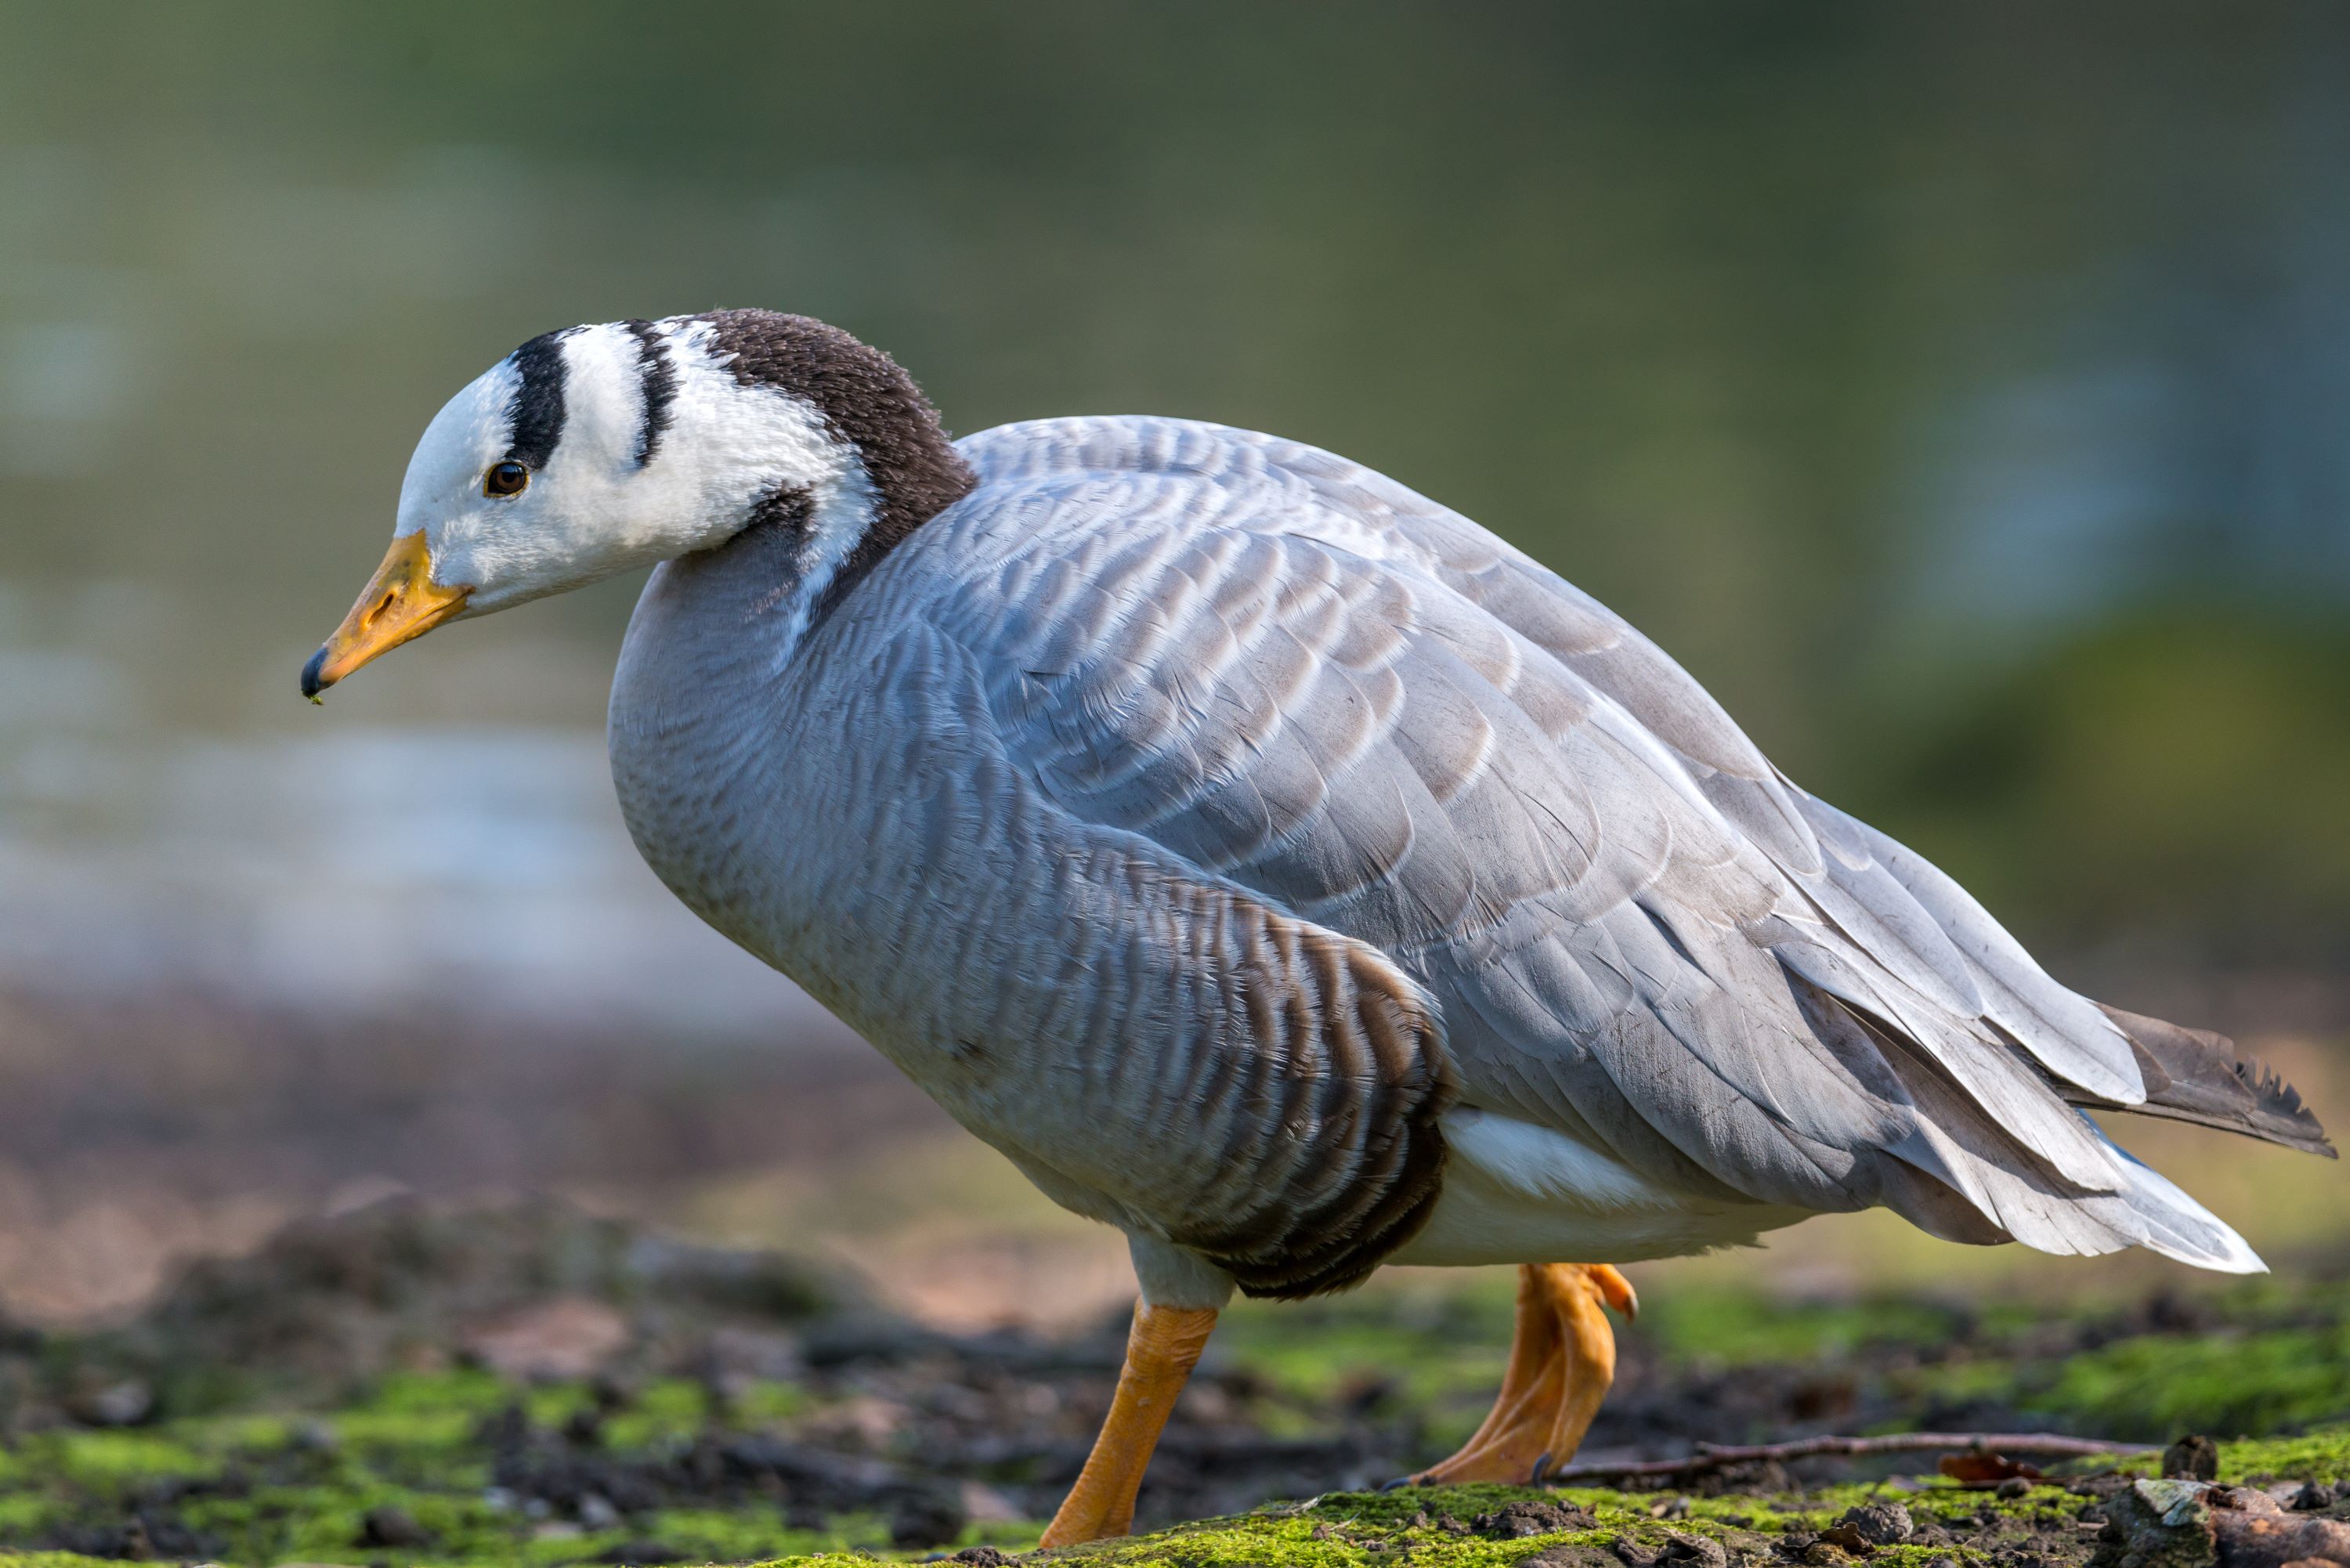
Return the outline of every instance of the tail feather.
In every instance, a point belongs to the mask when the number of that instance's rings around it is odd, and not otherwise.
[[[2077,1106],[2071,1114],[2081,1135],[2107,1158],[2108,1179],[2086,1188],[2041,1166],[2015,1132],[1963,1093],[1898,1031],[1822,992],[1798,983],[1795,992],[1822,1037],[1865,1036],[1897,1077],[1917,1117],[1907,1137],[1887,1144],[1876,1198],[1930,1233],[1961,1242],[2014,1241],[2057,1255],[2099,1255],[2135,1246],[2201,1268],[2237,1273],[2264,1272],[2266,1266],[2239,1234],[2174,1184],[2120,1147]],[[2266,1094],[2241,1107],[2220,1104],[2216,1086],[2204,1088],[2206,1107],[2238,1111],[2242,1130],[2284,1141],[2254,1116],[2286,1121],[2286,1130],[2332,1151],[2297,1099],[2271,1075]],[[2168,1048],[2164,1058],[2189,1066],[2216,1054],[2230,1065],[2229,1082],[2259,1086],[2255,1072],[2238,1078],[2232,1052],[2216,1036],[2187,1039],[2203,1056]],[[2150,1096],[2184,1098],[2158,1063],[2145,1073]],[[2141,1022],[2124,1014],[2116,1023],[2126,1030]],[[2305,1133],[2288,1119],[2297,1116],[2307,1124]],[[2178,1114],[2164,1104],[2158,1114]]]
[[[2098,1255],[2137,1246],[2196,1267],[2230,1273],[2265,1272],[2266,1265],[2239,1234],[2173,1183],[2106,1139],[2122,1181],[2116,1190],[2086,1193],[2056,1191],[2038,1174],[1992,1164],[1965,1149],[1965,1129],[1931,1129],[1925,1140],[1942,1146],[1929,1151],[1918,1147],[1895,1147],[1900,1179],[1886,1181],[1881,1199],[1929,1232],[1951,1241],[1979,1244],[2012,1241],[2056,1255]]]
[[[2142,1104],[2120,1105],[2088,1095],[2069,1085],[2058,1085],[2074,1104],[2093,1108],[2116,1109],[2190,1122],[2335,1158],[2337,1152],[2296,1090],[2268,1066],[2240,1056],[2228,1038],[2098,1004],[2129,1039],[2145,1081],[2147,1096]]]
[[[2117,1231],[2136,1231],[2135,1243],[2174,1260],[2217,1272],[2238,1273],[2266,1272],[2267,1265],[2238,1233],[2164,1177],[2117,1146],[2114,1147],[2130,1184],[2125,1191],[2104,1204],[2126,1207],[2126,1214],[2100,1215]]]

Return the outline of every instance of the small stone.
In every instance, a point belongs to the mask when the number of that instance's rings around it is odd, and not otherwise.
[[[1865,1543],[1873,1546],[1896,1545],[1908,1541],[1914,1532],[1914,1523],[1907,1508],[1900,1503],[1878,1501],[1858,1505],[1847,1511],[1838,1521],[1839,1525],[1851,1528]]]
[[[334,1428],[327,1421],[312,1419],[295,1422],[287,1432],[287,1447],[295,1451],[314,1454],[328,1454],[338,1450],[340,1440]]]
[[[610,1501],[600,1494],[590,1492],[581,1498],[577,1510],[577,1519],[585,1530],[598,1532],[618,1528],[623,1521],[621,1512]]]
[[[959,1497],[944,1490],[923,1490],[906,1493],[896,1501],[889,1516],[891,1544],[902,1548],[925,1548],[943,1545],[961,1535],[969,1521]]]
[[[2179,1479],[2209,1481],[2216,1480],[2219,1459],[2218,1445],[2210,1438],[2198,1433],[2180,1437],[2166,1449],[2162,1457],[2162,1476],[2166,1479]]]
[[[2307,1564],[2311,1568],[2350,1563],[2350,1523],[2332,1518],[2277,1511],[2264,1514],[2256,1510],[2228,1510],[2211,1515],[2220,1561],[2234,1568],[2284,1568],[2293,1564]]]
[[[1536,1553],[1518,1560],[1513,1568],[1616,1568],[1617,1560],[1598,1547],[1557,1542]]]
[[[2206,1512],[2206,1494],[2210,1489],[2203,1483],[2167,1478],[2158,1480],[2141,1479],[2134,1482],[2127,1495],[2134,1498],[2166,1528],[2177,1528]]]
[[[2216,1552],[2210,1510],[2203,1502],[2204,1485],[2193,1480],[2138,1479],[2108,1503],[2108,1518],[2098,1532],[2095,1563],[2113,1568],[2128,1562],[2135,1568],[2205,1568],[2215,1561]]]
[[[111,1548],[107,1554],[135,1561],[150,1559],[156,1555],[143,1519],[134,1516],[117,1533]]]
[[[2033,1489],[2033,1480],[2018,1475],[2001,1481],[1994,1489],[1994,1496],[2003,1500],[2016,1500],[2027,1496]]]
[[[1596,1523],[1596,1517],[1588,1509],[1544,1501],[1519,1501],[1475,1518],[1472,1527],[1477,1533],[1493,1539],[1515,1539],[1574,1530],[1592,1529]]]
[[[75,1397],[68,1402],[68,1413],[84,1425],[104,1428],[120,1428],[139,1425],[154,1413],[154,1394],[145,1382],[133,1378],[109,1385]]]
[[[1678,1568],[1728,1568],[1728,1552],[1721,1542],[1705,1536],[1674,1532],[1669,1538],[1670,1543],[1659,1561]]]
[[[2303,1483],[2289,1499],[2287,1506],[2294,1511],[2320,1511],[2331,1507],[2337,1495],[2335,1488],[2325,1483],[2313,1480]]]
[[[369,1511],[363,1516],[361,1532],[357,1544],[363,1547],[416,1547],[427,1544],[434,1538],[409,1511],[395,1505],[385,1505]]]

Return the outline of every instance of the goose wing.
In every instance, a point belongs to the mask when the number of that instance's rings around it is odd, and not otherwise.
[[[1925,862],[1789,784],[1693,680],[1615,614],[1475,524],[1360,465],[1283,440],[1184,421],[1095,419],[1003,427],[962,443],[986,479],[957,589],[944,597],[939,628],[983,655],[989,709],[1008,756],[1071,818],[1138,836],[1300,919],[1378,947],[1437,997],[1465,1100],[1586,1139],[1653,1178],[1697,1193],[1832,1211],[1887,1203],[1938,1234],[2094,1252],[2134,1243],[2228,1267],[2250,1257],[2230,1232],[2105,1139],[2064,1097],[2129,1106],[2147,1096],[2129,1036],[2094,1004],[2053,982],[1982,909]]]

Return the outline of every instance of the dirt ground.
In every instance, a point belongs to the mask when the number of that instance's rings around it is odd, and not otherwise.
[[[1025,1547],[1079,1465],[1114,1381],[1122,1334],[1114,1319],[1076,1334],[942,1333],[884,1309],[840,1275],[778,1254],[690,1245],[546,1200],[459,1210],[400,1199],[291,1228],[246,1258],[201,1263],[135,1320],[99,1332],[10,1328],[0,1340],[0,1546],[118,1559],[481,1563],[748,1561],[835,1549],[905,1553]],[[1932,1460],[1812,1458],[1547,1498],[1590,1513],[1498,1520],[1512,1494],[1369,1490],[1443,1454],[1482,1414],[1508,1339],[1506,1279],[1445,1293],[1378,1290],[1306,1306],[1243,1306],[1231,1314],[1176,1412],[1143,1495],[1139,1529],[1236,1514],[1285,1499],[1325,1499],[1207,1533],[1190,1526],[1174,1561],[1375,1560],[1417,1548],[1431,1563],[1540,1535],[1562,1549],[1602,1538],[1628,1568],[1710,1557],[1673,1537],[1801,1557],[1845,1509],[1877,1496],[1906,1501],[1912,1527],[1885,1551],[1931,1548],[2026,1568],[2088,1562],[2120,1476],[2077,1476],[2007,1495],[1907,1479]],[[1689,1455],[1693,1445],[1881,1430],[2068,1431],[2124,1443],[2166,1443],[2188,1430],[2271,1440],[2229,1450],[2230,1480],[2257,1474],[2319,1515],[2350,1470],[2350,1281],[2313,1262],[2284,1279],[2070,1314],[1909,1297],[1811,1306],[1736,1293],[1679,1292],[1624,1329],[1621,1376],[1582,1457],[1609,1462]]]
[[[1081,1462],[1114,1383],[1131,1281],[1116,1236],[1058,1213],[855,1042],[715,1041],[675,1050],[588,1026],[557,1041],[494,1019],[423,1033],[404,1023],[268,1017],[215,997],[146,997],[105,1005],[0,995],[0,1561],[26,1552],[234,1563],[743,1562],[834,1552],[912,1556],[1025,1550]],[[2087,1262],[1944,1247],[1889,1223],[1816,1221],[1758,1251],[1639,1268],[1641,1318],[1620,1328],[1620,1377],[1579,1458],[1607,1465],[1690,1456],[1695,1445],[1907,1430],[2044,1431],[2156,1446],[2193,1432],[2221,1438],[2219,1473],[2298,1520],[2326,1516],[2350,1471],[2350,1194],[2344,1168],[2180,1129],[2132,1125],[2130,1141],[2251,1234],[2278,1273],[2228,1284],[2138,1257]],[[2145,1550],[2100,1536],[2131,1477],[2089,1463],[2009,1497],[1935,1480],[1931,1459],[1818,1459],[1546,1493],[1371,1491],[1455,1447],[1491,1402],[1510,1334],[1507,1272],[1403,1271],[1348,1297],[1232,1311],[1178,1407],[1139,1503],[1143,1536],[1101,1562],[1579,1563],[1585,1568],[1752,1568],[1763,1560],[2056,1568]],[[2109,987],[2171,1014],[2219,1023],[2288,1069],[2323,1106],[2342,1103],[2350,989],[2258,978],[2203,995]],[[2155,1556],[2210,1562],[2224,1522],[2268,1514],[2174,1497],[2190,1539]],[[1913,1527],[1897,1542],[1834,1536],[1845,1511],[1900,1500]]]

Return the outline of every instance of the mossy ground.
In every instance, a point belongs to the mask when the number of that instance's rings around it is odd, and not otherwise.
[[[885,1509],[812,1513],[755,1490],[711,1507],[660,1506],[574,1517],[498,1486],[498,1430],[577,1434],[590,1411],[599,1454],[671,1464],[723,1421],[731,1429],[793,1433],[838,1402],[790,1381],[739,1385],[717,1408],[709,1386],[679,1377],[644,1382],[616,1407],[609,1392],[576,1380],[520,1387],[478,1368],[384,1376],[358,1401],[327,1411],[223,1409],[114,1430],[64,1426],[19,1435],[0,1457],[0,1542],[95,1546],[106,1559],[36,1551],[0,1558],[29,1568],[141,1555],[238,1563],[559,1563],[622,1561],[819,1563],[927,1555],[986,1542],[1014,1552],[1035,1545],[1035,1519],[962,1522],[949,1539],[909,1548]],[[1721,1539],[1733,1562],[1767,1560],[1889,1485],[1934,1537],[1929,1545],[1880,1549],[1873,1563],[2003,1561],[2052,1530],[2087,1547],[2074,1516],[2082,1500],[2045,1487],[2015,1500],[1937,1482],[1870,1480],[1821,1485],[1773,1496],[1483,1488],[1338,1492],[1070,1552],[1069,1558],[1099,1564],[1422,1564],[1426,1568],[1500,1568],[1555,1546],[1670,1550],[1673,1533]],[[1896,1355],[1892,1381],[1932,1399],[1955,1387],[2041,1415],[2146,1432],[2149,1421],[2208,1428],[2202,1410],[2274,1433],[2350,1405],[2338,1328],[2310,1327],[2311,1297],[2272,1291],[2236,1303],[2246,1328],[2220,1334],[2141,1332],[2059,1359],[1997,1353],[2000,1337],[1973,1324],[1974,1354],[1929,1361]],[[1262,1386],[1269,1427],[1303,1430],[1327,1415],[1314,1397],[1380,1385],[1380,1399],[1417,1412],[1440,1442],[1488,1390],[1506,1330],[1474,1296],[1431,1305],[1370,1299],[1297,1313],[1238,1313],[1224,1353],[1242,1381]],[[1687,1299],[1655,1315],[1646,1352],[1664,1366],[1717,1358],[1731,1368],[1865,1366],[1869,1349],[1930,1347],[1951,1328],[1939,1309],[1915,1303],[1810,1308],[1727,1299]],[[2350,1425],[2224,1445],[2222,1479],[2350,1480]],[[1469,1522],[1516,1499],[1572,1501],[1594,1511],[1590,1527],[1521,1539],[1479,1533]],[[400,1517],[412,1535],[386,1542],[369,1518]]]
[[[2070,1305],[1892,1296],[1804,1303],[1720,1287],[1655,1294],[1636,1324],[1618,1332],[1627,1365],[1593,1444],[1643,1435],[1624,1428],[1642,1407],[1676,1392],[1713,1407],[1712,1441],[1768,1440],[1792,1421],[1839,1416],[1841,1431],[1943,1428],[2051,1429],[2156,1444],[2189,1430],[2256,1436],[2350,1418],[2350,1281],[2258,1276],[2188,1294]],[[1219,1332],[1220,1344],[1268,1378],[1302,1395],[1327,1394],[1376,1369],[1397,1397],[1423,1409],[1433,1438],[1456,1442],[1482,1417],[1509,1342],[1508,1278],[1501,1275],[1440,1297],[1400,1303],[1374,1295],[1236,1314]],[[1757,1391],[1786,1398],[1788,1408],[1740,1408]]]
[[[867,1561],[1030,1547],[1083,1452],[1116,1369],[1117,1325],[1078,1342],[934,1335],[775,1267],[705,1254],[654,1256],[637,1241],[536,1216],[495,1233],[406,1214],[287,1243],[180,1293],[130,1329],[81,1337],[0,1331],[0,1565],[146,1560],[426,1564]],[[1835,1564],[1839,1549],[1808,1538],[1865,1498],[1899,1496],[1921,1527],[1916,1542],[1875,1552],[1877,1567],[2074,1568],[2088,1556],[2083,1495],[2053,1484],[2011,1499],[1836,1459],[1652,1490],[1364,1490],[1448,1450],[1483,1413],[1509,1342],[1508,1278],[1445,1290],[1386,1289],[1302,1306],[1243,1305],[1229,1315],[1172,1423],[1142,1498],[1143,1535],[1071,1551],[1066,1560],[1113,1564],[1514,1564],[1555,1547],[1555,1562],[1700,1568],[1690,1541],[1720,1540],[1730,1563]],[[2222,1438],[2222,1480],[2350,1481],[2350,1285],[2307,1276],[2067,1311],[1902,1297],[1805,1304],[1718,1286],[1658,1293],[1622,1336],[1622,1373],[1586,1452],[1685,1452],[1692,1440],[1748,1441],[1823,1431],[2043,1428],[2158,1444],[2190,1429]],[[515,1322],[551,1295],[595,1303],[626,1341],[589,1375],[494,1373],[463,1324]],[[1523,1538],[1476,1522],[1514,1499],[1586,1507],[1589,1521]],[[108,1400],[126,1378],[152,1397],[134,1411]]]
[[[1849,1554],[1814,1541],[1852,1507],[1889,1498],[1902,1502],[1918,1529],[1917,1540],[1862,1552],[1873,1568],[2076,1563],[2085,1558],[2095,1525],[2080,1517],[2095,1504],[2089,1490],[2056,1476],[2015,1497],[1936,1481],[1853,1482],[1772,1496],[1476,1486],[1333,1494],[1042,1555],[1036,1561],[1117,1568],[1511,1568],[1525,1563],[1607,1564],[1692,1556],[1686,1542],[1696,1537],[1720,1542],[1729,1563],[1845,1563]],[[264,1489],[199,1516],[239,1535],[229,1560],[279,1563],[548,1563],[629,1561],[626,1533],[559,1531],[522,1537],[496,1511],[427,1490],[345,1474],[301,1486]],[[890,1552],[879,1521],[845,1521],[823,1531],[779,1532],[754,1519],[680,1511],[659,1521],[684,1550],[676,1560],[814,1564],[870,1563],[878,1557],[944,1555]],[[2350,1426],[2288,1439],[2222,1445],[2222,1480],[2350,1479]],[[69,1444],[52,1456],[61,1475],[79,1460],[79,1475],[121,1481],[159,1462],[182,1478],[202,1471],[202,1446],[175,1449],[167,1442],[139,1447]],[[365,1511],[389,1502],[408,1507],[439,1539],[427,1550],[353,1549]],[[1588,1511],[1589,1521],[1531,1534],[1508,1534],[1486,1522],[1510,1503],[1531,1501]],[[113,1561],[68,1552],[0,1552],[0,1568],[57,1568]],[[1009,1552],[1034,1547],[1035,1525],[974,1531]],[[2070,1468],[2084,1474],[2134,1467],[2086,1460]]]
[[[481,1371],[390,1376],[368,1400],[336,1411],[296,1417],[236,1414],[188,1417],[133,1430],[61,1429],[25,1436],[0,1460],[0,1541],[111,1534],[140,1555],[215,1558],[233,1563],[368,1562],[562,1563],[595,1558],[636,1542],[659,1542],[659,1556],[683,1561],[737,1561],[890,1546],[888,1519],[847,1512],[796,1529],[772,1506],[647,1509],[608,1530],[559,1518],[537,1501],[501,1495],[488,1430],[515,1408],[534,1428],[559,1428],[596,1403],[590,1388],[574,1382],[516,1389]],[[684,1449],[712,1419],[706,1390],[687,1381],[666,1381],[645,1387],[607,1422],[598,1442],[619,1454],[660,1454]],[[773,1383],[742,1389],[729,1404],[728,1420],[755,1425],[800,1403],[795,1387]],[[390,1509],[405,1515],[422,1540],[370,1543],[368,1519]],[[1033,1529],[976,1526],[966,1538],[1033,1543]],[[138,1520],[144,1542],[123,1540],[125,1520]]]

